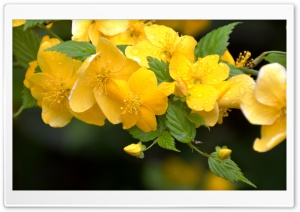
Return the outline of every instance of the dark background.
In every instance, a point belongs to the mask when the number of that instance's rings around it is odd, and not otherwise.
[[[42,122],[40,108],[26,109],[19,117],[13,120],[13,190],[121,190],[170,189],[220,189],[224,188],[246,190],[254,188],[242,183],[221,183],[220,187],[206,186],[212,178],[208,171],[207,159],[190,149],[187,145],[177,142],[176,146],[180,153],[165,150],[156,145],[146,151],[144,159],[138,159],[127,154],[123,151],[124,147],[132,143],[138,143],[126,131],[122,130],[121,125],[112,125],[107,121],[104,127],[88,125],[75,119],[64,128],[52,128]],[[250,125],[239,110],[232,110],[222,125],[217,125],[209,129],[205,128],[198,128],[196,139],[205,142],[198,145],[203,152],[211,153],[217,145],[221,146],[225,145],[233,150],[231,157],[239,166],[247,178],[257,186],[259,190],[286,190],[286,140],[270,151],[265,153],[257,153],[252,148],[253,142],[256,137],[260,137],[260,126]],[[272,20],[241,20],[244,24],[237,25],[230,37],[229,49],[235,60],[240,52],[247,50],[251,52],[254,58],[263,52],[273,50],[286,51],[286,21]],[[13,75],[13,113],[17,111],[21,105],[21,93],[25,70],[16,66]],[[69,40],[71,36],[71,21],[62,21],[54,24],[52,29],[65,40]],[[211,30],[239,20],[214,20],[207,29],[197,35],[197,40]],[[214,185],[219,185],[217,181],[212,181]],[[47,33],[39,31],[40,36]]]

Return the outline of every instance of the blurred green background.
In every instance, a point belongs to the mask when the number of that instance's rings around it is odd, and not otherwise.
[[[144,190],[213,189],[219,190],[226,189],[232,189],[249,190],[254,188],[242,183],[232,183],[212,175],[208,169],[207,159],[190,149],[187,145],[177,142],[176,146],[180,153],[169,151],[161,148],[157,145],[146,151],[144,159],[138,159],[125,153],[122,149],[129,144],[138,142],[131,137],[127,131],[122,130],[121,125],[113,125],[107,122],[104,127],[88,125],[75,119],[64,128],[52,128],[42,122],[40,107],[26,110],[13,120],[13,190]],[[229,117],[225,118],[223,124],[208,129],[203,127],[198,129],[196,139],[204,143],[198,145],[203,152],[211,153],[217,145],[221,146],[226,145],[233,150],[231,157],[239,166],[247,178],[256,185],[258,190],[286,190],[286,145],[285,141],[267,153],[257,153],[251,148],[255,138],[260,136],[260,126],[250,125],[239,110],[231,110]],[[194,30],[192,35],[198,40],[208,32],[214,29],[236,21],[242,21],[244,24],[237,25],[230,37],[229,51],[236,60],[240,52],[247,50],[251,52],[253,59],[265,51],[275,50],[286,51],[286,20],[214,20],[206,23],[205,27]],[[14,65],[13,80],[13,112],[17,112],[21,105],[21,94],[25,70]],[[52,30],[65,40],[71,40],[71,21],[59,21],[53,25]],[[184,34],[185,30],[178,24],[178,31]],[[40,36],[47,34],[44,30],[37,30]]]

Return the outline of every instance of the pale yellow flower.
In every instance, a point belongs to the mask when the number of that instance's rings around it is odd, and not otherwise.
[[[261,138],[255,140],[253,148],[259,152],[267,152],[286,139],[286,71],[284,67],[277,63],[273,63],[264,66],[260,69],[256,84],[252,89],[245,92],[241,99],[241,109],[248,120],[251,124],[262,125],[261,130]]]

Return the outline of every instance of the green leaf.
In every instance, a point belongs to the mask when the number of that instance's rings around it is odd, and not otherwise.
[[[211,171],[218,176],[225,179],[233,182],[236,181],[240,181],[248,184],[256,188],[256,186],[245,177],[244,176],[237,164],[229,158],[223,160],[220,158],[219,157],[217,152],[213,152],[208,159],[208,164]]]
[[[179,141],[184,143],[188,143],[194,140],[196,133],[195,124],[189,121],[188,117],[190,112],[190,110],[187,106],[185,102],[177,101],[172,100],[170,97],[169,104],[166,114],[166,118],[167,118],[166,124],[172,136]]]
[[[33,108],[31,107],[36,107],[37,105],[37,101],[36,99],[32,97],[30,90],[28,88],[24,87],[22,93],[22,105],[19,109],[14,115],[14,117],[16,117],[21,114],[21,113],[24,109]]]
[[[190,113],[188,117],[189,121],[195,124],[200,126],[205,125],[206,125],[205,121],[204,120],[199,114],[195,113]]]
[[[75,59],[82,61],[83,61],[88,57],[96,53],[96,49],[94,45],[88,42],[74,41],[67,41],[58,44],[52,47],[45,50],[46,51],[55,51],[60,52],[74,58]]]
[[[22,27],[14,27],[13,30],[13,56],[14,54],[16,60],[20,65],[26,69],[27,69],[29,65],[28,63],[37,59],[37,54],[39,49],[40,41],[40,40],[36,32],[32,30],[23,31]]]
[[[125,50],[128,45],[116,45],[116,46],[125,56]]]
[[[263,58],[267,61],[271,63],[278,63],[285,67],[286,67],[286,54],[272,53],[269,54],[265,57]]]
[[[26,21],[23,27],[23,30],[27,30],[28,28],[35,27],[35,26],[47,24],[52,22],[52,20],[26,20]]]
[[[163,131],[159,137],[157,139],[158,145],[163,148],[170,150],[174,150],[175,151],[180,152],[177,148],[176,150],[175,143],[174,139],[168,131]]]
[[[170,82],[174,81],[171,77],[169,73],[169,63],[165,63],[164,61],[148,56],[147,58],[149,67],[150,69],[151,70],[156,74],[157,80],[159,84],[163,82]]]
[[[234,27],[241,22],[236,22],[232,23],[214,30],[207,34],[202,38],[200,39],[195,48],[195,54],[197,58],[202,58],[208,55],[217,54],[221,57],[224,53],[226,49],[229,44],[228,39],[229,41],[229,36],[231,33]]]
[[[159,134],[158,135],[158,131],[145,132],[141,130],[136,126],[133,127],[129,129],[128,128],[128,132],[132,135],[132,137],[141,141],[141,142],[145,142],[153,140],[157,138]]]

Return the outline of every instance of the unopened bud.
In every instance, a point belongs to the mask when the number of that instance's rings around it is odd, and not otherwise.
[[[223,160],[229,158],[232,152],[232,150],[231,149],[223,148],[225,149],[220,149],[218,152],[219,159],[220,158]]]
[[[129,154],[133,156],[139,157],[140,153],[141,155],[142,149],[142,145],[139,143],[135,144],[131,144],[125,147],[124,146],[124,151]]]

